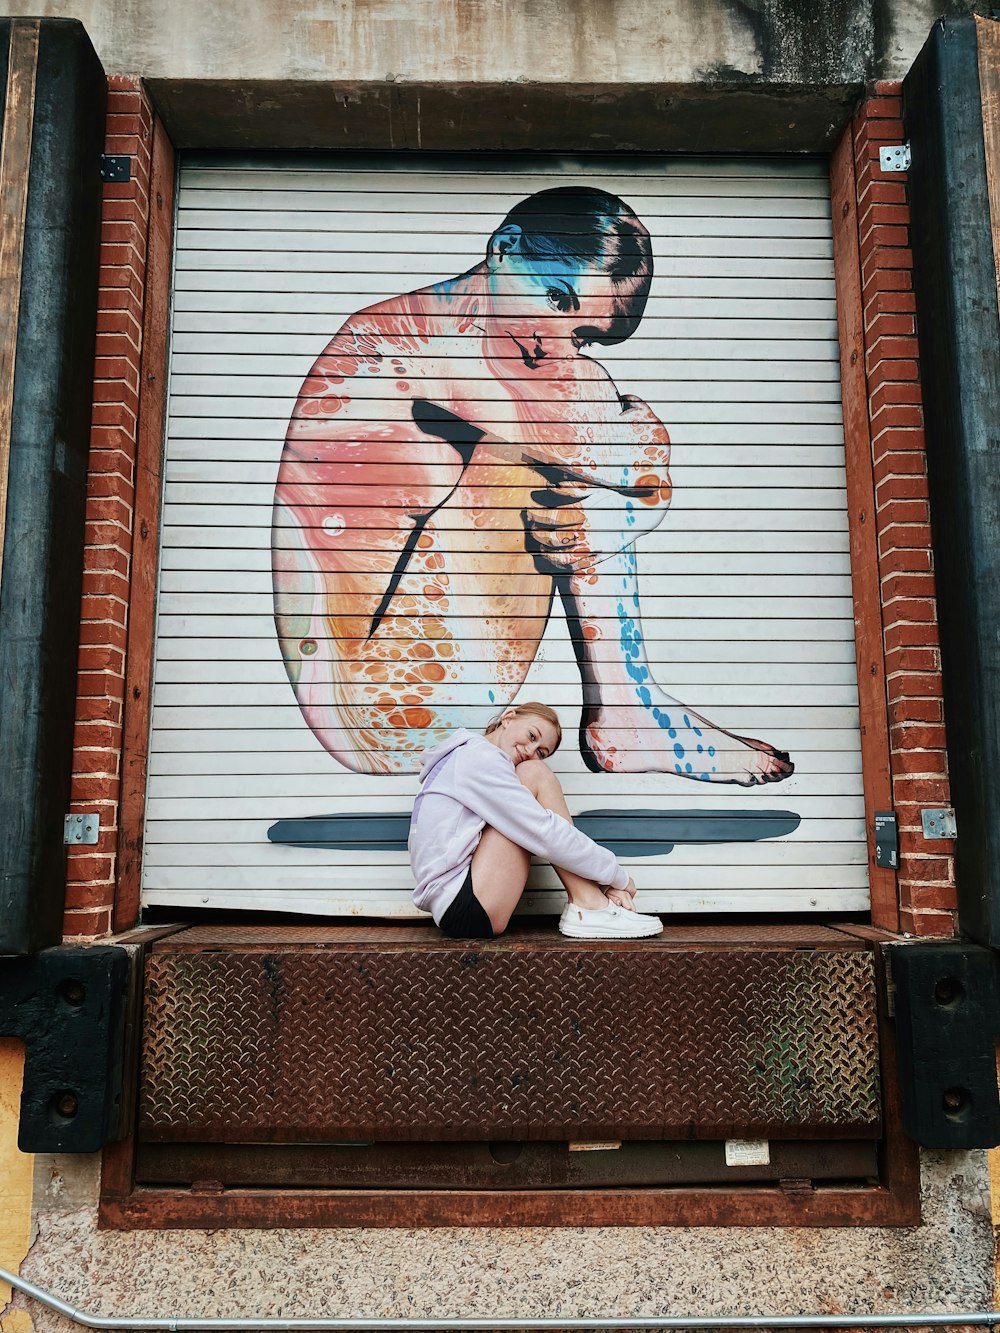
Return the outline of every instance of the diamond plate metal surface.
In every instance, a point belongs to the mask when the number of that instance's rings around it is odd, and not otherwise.
[[[474,947],[447,942],[416,928],[418,943],[372,939],[309,949],[300,945],[183,947],[184,933],[159,942],[146,967],[140,1134],[147,1141],[261,1142],[549,1139],[875,1136],[880,1126],[874,955],[862,948],[731,947],[582,945],[546,936]]]

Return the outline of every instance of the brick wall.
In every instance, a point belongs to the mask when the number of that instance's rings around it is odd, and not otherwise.
[[[111,929],[115,886],[136,467],[153,115],[137,78],[110,78],[106,153],[130,155],[132,180],[124,184],[104,184],[94,394],[87,501],[78,685],[71,810],[100,813],[100,836],[96,847],[70,848],[64,931],[68,936],[104,934]]]
[[[900,929],[919,935],[951,935],[955,929],[955,905],[953,842],[924,840],[921,830],[921,808],[950,805],[923,418],[905,173],[884,173],[879,166],[879,146],[904,142],[899,84],[879,82],[861,107],[853,124],[864,327],[865,368],[867,377],[886,672],[893,800],[900,824]]]

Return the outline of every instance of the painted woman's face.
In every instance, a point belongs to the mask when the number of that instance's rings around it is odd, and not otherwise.
[[[574,355],[598,332],[610,328],[614,311],[614,285],[610,277],[576,257],[525,258],[520,253],[520,229],[507,227],[493,237],[488,262],[492,308],[487,317],[491,336],[509,338],[511,355],[520,355],[527,370],[541,369],[545,362]]]
[[[546,759],[555,751],[558,741],[557,732],[552,723],[543,718],[531,714],[518,715],[511,713],[503,717],[498,727],[487,738],[510,757],[515,766],[527,759]]]

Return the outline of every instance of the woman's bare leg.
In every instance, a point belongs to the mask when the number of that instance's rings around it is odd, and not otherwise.
[[[472,860],[472,872],[475,895],[490,918],[495,934],[504,932],[524,890],[530,864],[530,854],[491,826],[486,826]],[[518,765],[515,771],[519,779],[543,807],[572,822],[559,779],[543,760],[528,760]],[[588,909],[599,910],[609,905],[605,894],[596,882],[554,866],[571,902]]]

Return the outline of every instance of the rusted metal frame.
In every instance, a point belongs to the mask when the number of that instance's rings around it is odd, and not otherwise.
[[[174,149],[157,114],[153,116],[136,452],[134,506],[130,570],[129,621],[126,647],[117,872],[113,922],[116,932],[130,927],[138,920],[147,771],[161,489],[165,431],[171,273],[174,220],[175,166]]]
[[[900,1122],[893,1026],[887,1017],[883,968],[876,968],[879,1001],[879,1038],[884,1095],[879,1184],[868,1188],[823,1187],[793,1194],[772,1186],[738,1186],[553,1190],[504,1190],[355,1189],[236,1189],[199,1193],[190,1189],[136,1186],[134,1182],[136,1136],[104,1149],[99,1224],[100,1229],[147,1229],[232,1227],[365,1226],[390,1227],[445,1226],[649,1226],[653,1225],[800,1226],[911,1226],[920,1223],[918,1148],[903,1133]]]
[[[503,1318],[489,1317],[340,1317],[296,1318],[261,1316],[246,1318],[165,1316],[151,1318],[89,1315],[28,1281],[0,1267],[0,1280],[68,1319],[88,1328],[112,1330],[162,1330],[166,1333],[233,1330],[291,1333],[295,1330],[335,1333],[439,1333],[448,1332],[488,1333],[492,1330],[547,1330],[554,1333],[569,1329],[599,1333],[603,1330],[729,1330],[818,1329],[993,1327],[1000,1323],[1000,1313],[989,1311],[882,1315],[702,1316],[575,1317],[571,1316]]]
[[[864,321],[852,121],[847,126],[831,158],[830,175],[834,256],[846,462],[846,476],[861,732],[862,765],[872,924],[892,932],[899,929],[899,899],[895,872],[875,864],[874,811],[893,809],[884,642],[876,529],[873,462],[865,356]]]
[[[8,70],[0,158],[0,310],[3,320],[0,336],[0,587],[2,583],[11,440],[16,351],[20,308],[24,237],[28,195],[31,146],[33,130],[35,89],[41,20],[14,20],[10,27]]]

